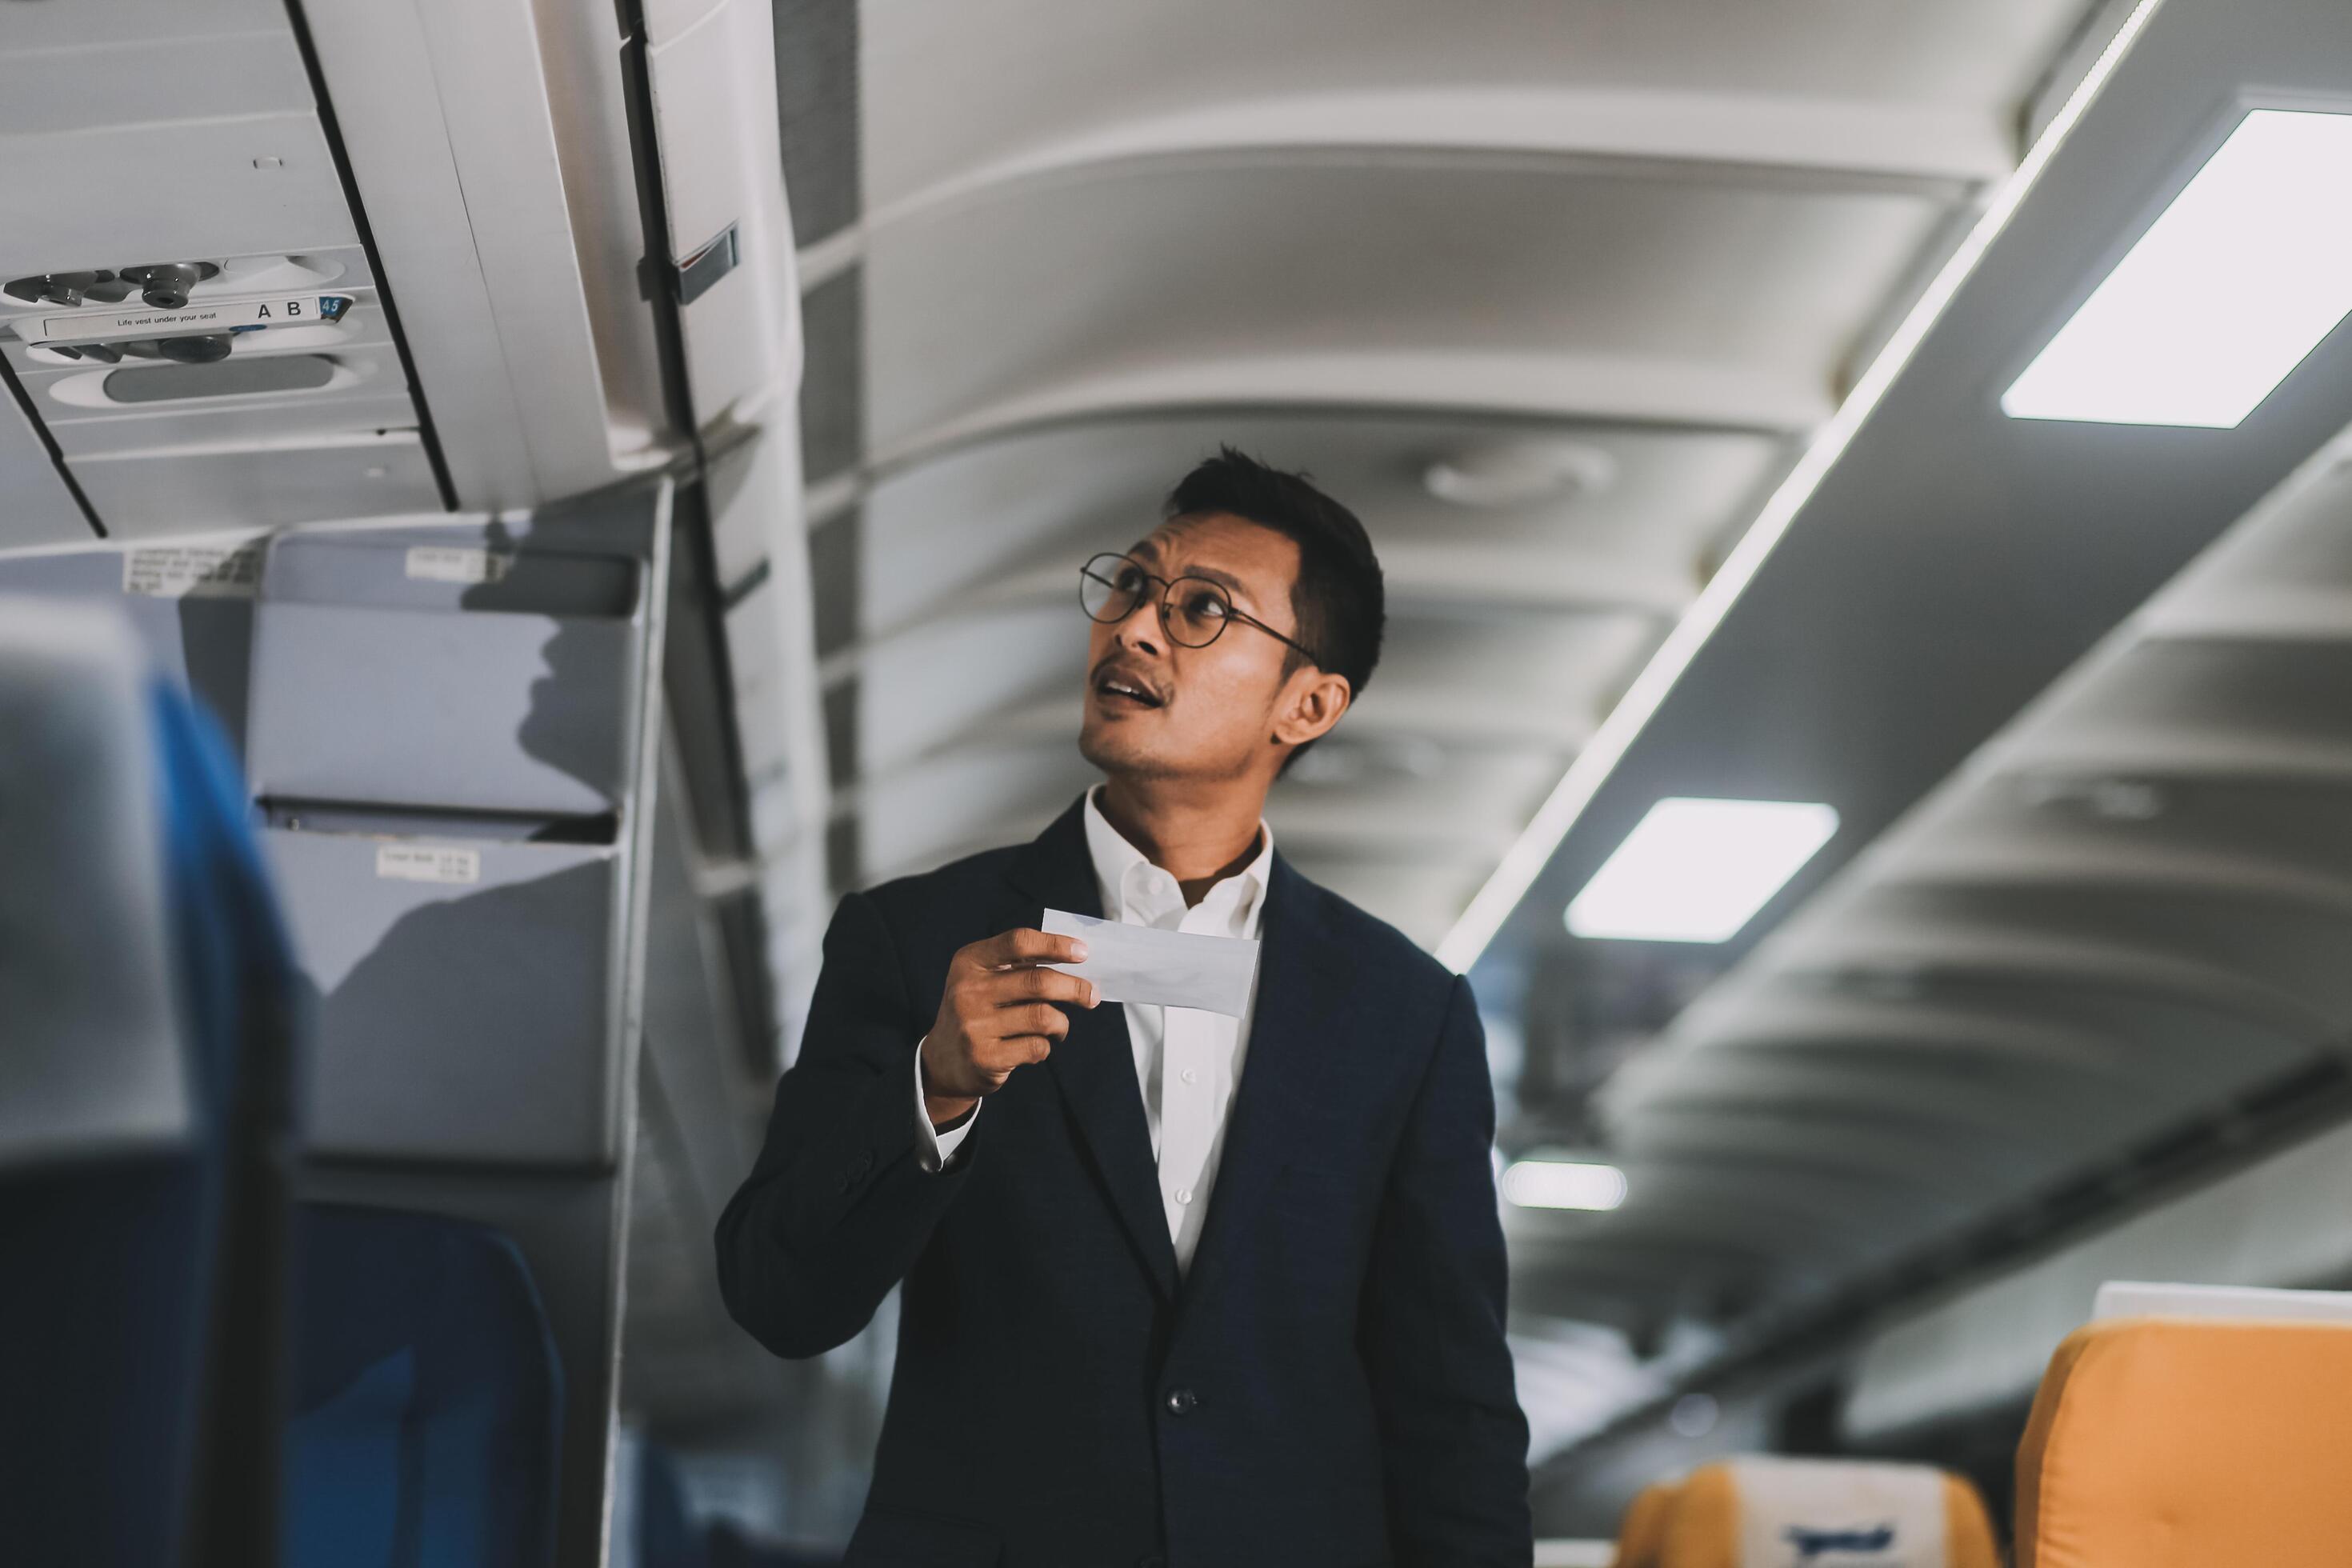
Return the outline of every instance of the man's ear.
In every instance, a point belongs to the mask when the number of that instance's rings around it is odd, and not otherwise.
[[[1304,668],[1294,674],[1279,704],[1272,738],[1276,742],[1295,746],[1319,738],[1334,727],[1351,703],[1351,689],[1346,677],[1310,668]]]

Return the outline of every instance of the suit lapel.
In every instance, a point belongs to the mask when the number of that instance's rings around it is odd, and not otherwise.
[[[1072,1009],[1069,1031],[1045,1060],[1140,1262],[1164,1298],[1174,1299],[1177,1272],[1129,1036],[1121,1005],[1106,1001],[1091,1010]],[[1086,840],[1082,798],[1016,857],[1007,874],[1016,887],[1043,906],[1100,917],[1101,900]],[[1034,909],[1021,917],[1033,923],[1043,916]]]
[[[1346,958],[1315,913],[1320,890],[1290,868],[1278,850],[1274,854],[1261,934],[1256,1003],[1202,1234],[1184,1279],[1184,1299],[1197,1301],[1215,1281],[1265,1196],[1312,1128],[1344,1116],[1335,1102],[1345,1084],[1336,1071],[1335,1039],[1348,997]]]

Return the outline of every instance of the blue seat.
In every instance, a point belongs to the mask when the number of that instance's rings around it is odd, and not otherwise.
[[[840,1554],[804,1552],[756,1542],[733,1524],[723,1521],[712,1524],[707,1539],[709,1568],[840,1568]]]
[[[11,1563],[121,1565],[273,1559],[276,1384],[293,974],[226,742],[182,694],[150,680],[126,631],[100,613],[17,603],[0,615],[1,816],[12,836],[0,864],[0,990],[9,1058],[0,1097],[50,1109],[0,1129],[0,1554]],[[110,1117],[110,1073],[121,1086],[120,1114]]]
[[[702,1533],[692,1524],[686,1506],[684,1490],[672,1455],[657,1444],[646,1443],[637,1447],[639,1471],[635,1515],[637,1533],[636,1568],[709,1568],[709,1548]]]
[[[298,1211],[295,1230],[297,1332],[294,1411],[286,1441],[284,1561],[293,1568],[535,1568],[553,1559],[563,1385],[555,1347],[527,1265],[510,1240],[484,1226],[425,1215],[313,1204]]]

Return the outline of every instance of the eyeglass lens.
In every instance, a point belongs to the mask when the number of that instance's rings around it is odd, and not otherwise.
[[[1091,558],[1081,570],[1081,600],[1087,614],[1097,621],[1115,623],[1125,620],[1161,581],[1123,556],[1105,554]],[[1232,616],[1231,602],[1220,586],[1203,578],[1180,577],[1169,583],[1163,599],[1163,617],[1169,637],[1184,646],[1202,647],[1216,638]]]

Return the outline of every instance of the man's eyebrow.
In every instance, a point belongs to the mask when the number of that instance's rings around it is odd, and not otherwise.
[[[1220,568],[1205,565],[1194,565],[1186,569],[1183,574],[1206,578],[1218,584],[1241,599],[1255,604],[1255,594],[1242,579]],[[1156,545],[1148,538],[1129,549],[1126,554],[1147,564],[1158,564],[1159,557]]]
[[[1238,595],[1254,600],[1254,595],[1241,580],[1231,574],[1212,566],[1195,565],[1187,570],[1186,575],[1203,577],[1219,584]]]

